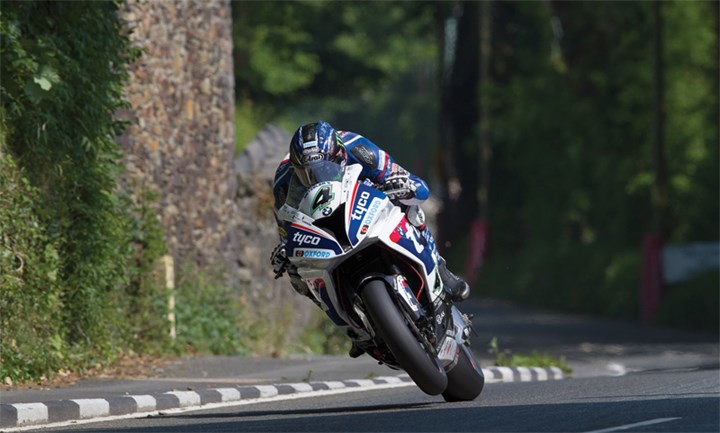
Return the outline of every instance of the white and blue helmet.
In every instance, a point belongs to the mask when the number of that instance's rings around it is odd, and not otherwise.
[[[345,149],[337,131],[328,123],[320,120],[319,122],[306,124],[298,128],[291,139],[289,152],[290,154],[290,160],[296,175],[302,184],[308,187],[313,183],[310,175],[311,171],[308,167],[321,161],[329,161],[344,164],[346,158]]]

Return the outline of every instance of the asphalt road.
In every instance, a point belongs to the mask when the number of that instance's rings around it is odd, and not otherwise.
[[[254,404],[82,425],[74,425],[42,431],[115,432],[277,432],[282,431],[305,432],[362,432],[369,431],[406,432],[439,431],[580,432],[620,431],[653,432],[720,432],[720,377],[717,370],[636,373],[623,376],[570,379],[563,381],[489,384],[479,399],[473,402],[445,403],[439,398],[424,395],[414,386]]]
[[[491,366],[494,360],[487,350],[489,341],[496,336],[502,348],[517,353],[540,352],[565,357],[573,369],[572,378],[547,382],[489,383],[477,401],[448,404],[438,397],[426,396],[413,385],[345,393],[284,396],[285,400],[229,405],[192,412],[166,411],[163,415],[71,425],[39,431],[163,432],[264,431],[519,431],[546,432],[645,431],[720,432],[720,369],[718,336],[525,308],[490,300],[471,299],[463,304],[463,311],[475,314],[473,348],[483,367]],[[166,366],[152,377],[141,379],[104,378],[82,381],[75,385],[52,389],[17,389],[3,392],[0,398],[2,404],[41,402],[63,399],[90,399],[173,391],[196,390],[248,384],[272,384],[294,382],[360,379],[397,373],[366,358],[316,356],[288,359],[260,359],[233,357],[204,357],[183,359]]]

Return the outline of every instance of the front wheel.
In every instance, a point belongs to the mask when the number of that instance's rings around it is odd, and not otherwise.
[[[447,373],[448,379],[448,384],[447,388],[442,394],[445,400],[449,402],[472,400],[479,396],[484,386],[484,376],[482,370],[477,363],[469,349],[465,345],[461,345],[457,364]]]
[[[382,280],[376,279],[368,282],[362,287],[360,293],[375,330],[380,336],[388,347],[400,365],[409,375],[421,390],[430,395],[437,395],[445,391],[448,384],[448,379],[444,370],[439,364],[434,356],[429,355],[410,330],[398,308],[393,302],[386,288],[386,283]]]

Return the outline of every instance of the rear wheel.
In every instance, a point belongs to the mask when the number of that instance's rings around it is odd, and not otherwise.
[[[393,302],[388,292],[384,281],[378,279],[367,282],[361,289],[362,298],[375,330],[382,338],[400,365],[409,375],[421,390],[430,395],[439,395],[447,388],[448,380],[445,372],[434,356],[429,355],[410,330],[398,308]]]
[[[448,381],[448,385],[446,390],[442,394],[445,400],[449,402],[460,401],[467,401],[472,400],[479,396],[484,386],[484,376],[481,369],[477,363],[469,349],[465,346],[461,346],[457,364],[447,373]]]

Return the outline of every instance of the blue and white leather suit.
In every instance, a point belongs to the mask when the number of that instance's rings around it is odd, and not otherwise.
[[[374,184],[383,191],[394,204],[403,206],[409,222],[419,229],[422,237],[421,242],[426,244],[435,255],[443,285],[450,294],[453,300],[461,301],[469,297],[470,289],[468,284],[447,269],[445,260],[437,254],[434,239],[424,223],[424,215],[419,205],[429,198],[429,190],[425,181],[399,166],[388,153],[363,136],[349,131],[338,131],[325,121],[302,125],[295,133],[290,144],[290,150],[276,171],[273,190],[275,201],[275,214],[281,243],[272,251],[271,262],[277,279],[287,270],[295,291],[308,296],[308,288],[294,267],[289,262],[285,248],[287,241],[287,223],[278,217],[278,213],[285,204],[293,208],[297,208],[304,194],[313,182],[311,168],[318,161],[326,160],[343,164],[358,164],[362,166],[361,178]]]
[[[367,179],[378,185],[383,185],[389,177],[396,173],[406,171],[396,163],[390,155],[364,136],[350,131],[338,131],[338,133],[346,152],[346,164],[359,164],[363,166],[360,178]],[[286,202],[293,207],[297,207],[306,189],[297,178],[287,154],[281,162],[275,174],[273,192],[275,200],[275,209],[276,213]],[[408,172],[408,177],[414,190],[414,196],[407,199],[397,199],[399,203],[408,206],[419,205],[429,198],[429,189],[426,182],[419,177]],[[286,242],[285,222],[276,218],[281,242]],[[420,228],[427,241],[434,242],[429,231],[423,224]]]

